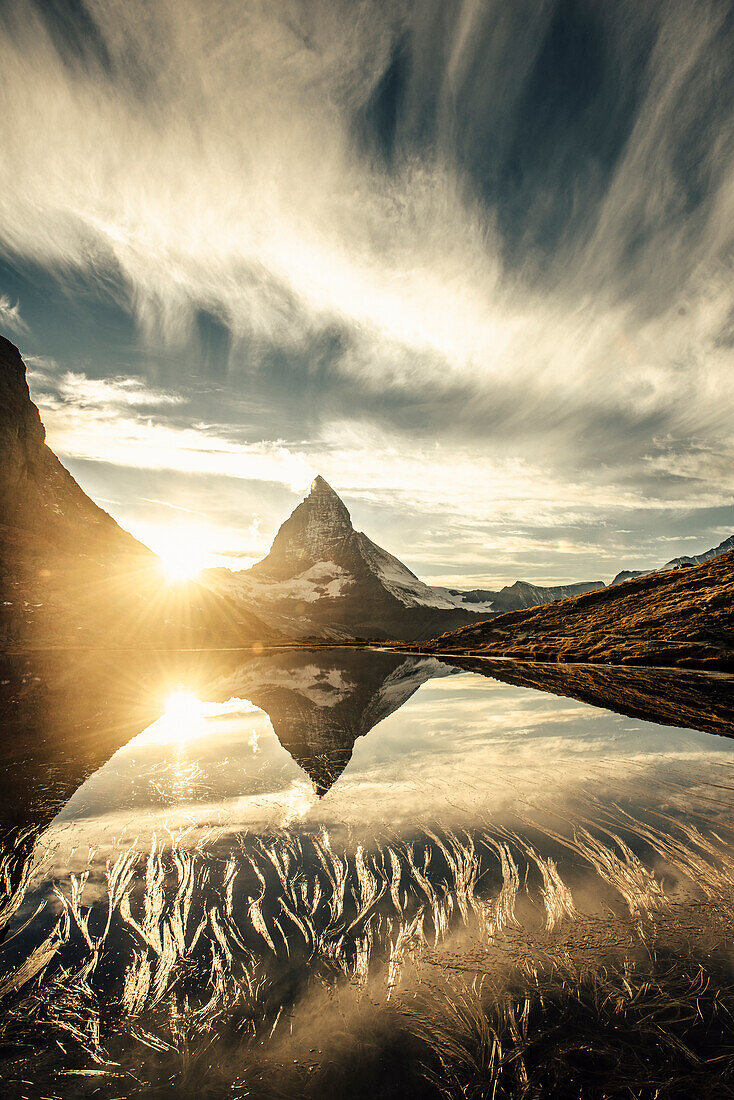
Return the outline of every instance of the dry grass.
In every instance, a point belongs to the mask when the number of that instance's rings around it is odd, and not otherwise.
[[[394,839],[369,846],[287,831],[220,844],[214,837],[191,849],[175,839],[123,849],[102,868],[93,860],[83,875],[69,875],[34,913],[32,861],[20,845],[4,852],[0,878],[5,883],[6,965],[0,980],[3,1076],[11,1096],[304,1096],[343,1095],[349,1078],[351,1095],[460,1097],[623,1096],[733,1095],[734,1047],[730,1038],[734,995],[728,947],[734,926],[734,857],[729,841],[684,823],[636,821],[620,809],[604,813],[592,806],[594,821],[565,832],[509,831],[488,825],[470,833],[424,828],[410,842]]]
[[[697,566],[651,574],[571,598],[515,612],[506,613],[443,635],[419,647],[427,651],[512,657],[520,660],[628,664],[734,670],[734,550]]]

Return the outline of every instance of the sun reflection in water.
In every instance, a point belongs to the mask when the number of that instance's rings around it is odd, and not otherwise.
[[[179,688],[170,694],[166,700],[164,713],[158,723],[159,731],[163,739],[181,744],[202,736],[206,730],[207,706],[193,694]]]

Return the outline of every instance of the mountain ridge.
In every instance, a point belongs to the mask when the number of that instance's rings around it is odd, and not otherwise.
[[[698,555],[682,555],[672,559],[663,565],[649,570],[621,570],[610,583],[610,587],[628,580],[643,576],[647,576],[656,572],[660,572],[702,564],[722,554],[734,549],[734,533],[725,539],[717,546],[709,549]]]
[[[245,644],[250,639],[264,640],[278,635],[251,612],[234,614],[230,605],[198,583],[166,589],[156,555],[119,526],[115,520],[89,498],[46,443],[45,428],[28,389],[25,364],[18,348],[0,335],[0,451],[3,460],[0,479],[0,642],[7,648],[95,645],[151,647],[160,645]]]
[[[445,634],[422,647],[428,652],[452,653],[548,662],[635,664],[734,670],[734,549],[698,565],[649,574],[584,595],[522,611],[504,614],[481,624]]]

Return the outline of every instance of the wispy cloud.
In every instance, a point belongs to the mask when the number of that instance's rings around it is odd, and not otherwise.
[[[564,583],[581,575],[595,579],[615,573],[626,551],[624,539],[612,535],[625,516],[659,512],[662,502],[639,487],[600,483],[595,470],[572,478],[546,470],[521,457],[488,458],[471,447],[414,444],[407,451],[400,436],[355,423],[331,424],[327,433],[305,442],[265,441],[245,445],[234,438],[236,427],[166,419],[170,407],[181,408],[168,394],[143,385],[136,379],[95,380],[67,372],[55,377],[47,362],[42,370],[37,363],[29,378],[46,426],[50,443],[63,459],[105,464],[112,483],[127,471],[161,472],[190,479],[212,477],[220,480],[215,496],[229,516],[212,514],[211,492],[199,495],[189,479],[185,505],[145,495],[115,513],[139,537],[159,551],[181,537],[200,546],[204,562],[241,568],[265,554],[288,505],[287,501],[263,523],[247,504],[255,484],[287,486],[292,506],[305,492],[317,471],[327,477],[349,501],[356,523],[374,534],[381,529],[390,548],[436,582],[491,586],[516,579],[519,571],[539,581]],[[696,480],[696,507],[716,509],[732,500],[727,482]],[[671,485],[664,504],[670,511],[690,509],[689,484],[683,479]],[[170,510],[201,518],[172,521]],[[155,517],[138,507],[137,500],[155,507]],[[651,562],[657,565],[653,534],[649,535]]]
[[[28,379],[46,425],[49,444],[59,453],[81,459],[102,461],[122,466],[196,474],[213,474],[249,480],[277,481],[292,485],[305,485],[314,474],[303,458],[279,443],[239,444],[219,434],[214,426],[198,424],[178,426],[166,420],[165,416],[150,414],[181,403],[181,397],[150,389],[134,378],[91,379],[82,374],[67,372],[56,378],[47,371],[33,370]]]
[[[5,326],[13,332],[20,334],[26,334],[29,330],[20,313],[20,306],[19,302],[12,303],[10,298],[6,295],[0,293],[0,325]]]
[[[0,15],[0,137],[0,251],[65,279],[81,269],[89,285],[135,318],[143,355],[164,352],[171,367],[165,388],[143,381],[65,372],[43,404],[52,444],[80,458],[302,486],[316,467],[364,503],[400,498],[421,515],[492,516],[560,526],[574,516],[617,523],[626,510],[715,508],[731,502],[730,470],[734,464],[734,306],[731,271],[734,249],[734,46],[729,5],[701,0],[663,5],[533,3],[388,3],[383,0],[255,0],[92,0],[61,24],[54,10],[10,1]],[[224,418],[198,417],[176,388],[175,361],[197,339],[214,343],[226,386],[249,393],[264,411],[247,440]]]

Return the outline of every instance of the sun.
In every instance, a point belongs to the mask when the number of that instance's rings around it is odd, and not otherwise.
[[[181,546],[172,546],[159,552],[161,567],[166,578],[172,582],[180,582],[192,579],[198,575],[205,566],[204,555],[195,547],[187,546],[184,541]]]
[[[212,562],[206,532],[195,526],[173,525],[168,528],[151,531],[148,536],[148,543],[158,555],[162,573],[168,583],[180,583],[194,578]]]
[[[173,692],[166,700],[164,713],[159,722],[159,735],[179,744],[196,739],[206,732],[206,706],[195,695],[180,689]]]

